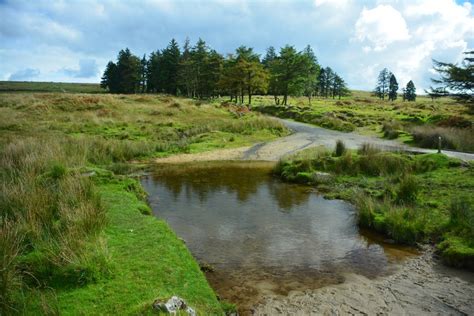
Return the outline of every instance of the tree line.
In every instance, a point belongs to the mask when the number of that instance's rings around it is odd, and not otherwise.
[[[321,67],[310,45],[298,52],[293,46],[286,45],[277,52],[274,47],[269,47],[262,59],[251,47],[240,46],[231,54],[224,56],[211,48],[200,38],[193,47],[187,38],[181,50],[176,40],[172,39],[166,48],[151,53],[140,58],[127,49],[119,51],[116,62],[110,61],[107,65],[101,80],[101,86],[113,93],[165,93],[193,98],[206,99],[227,95],[235,102],[244,103],[246,96],[249,105],[252,101],[252,96],[256,94],[268,94],[274,96],[276,104],[287,104],[289,96],[306,96],[310,104],[313,97],[338,98],[350,94],[344,79],[329,67]]]
[[[395,75],[386,68],[384,68],[379,74],[376,86],[373,92],[373,94],[383,100],[384,100],[386,96],[389,101],[394,101],[397,99],[398,95],[399,86]],[[416,101],[416,87],[411,79],[407,84],[402,90],[403,101]]]

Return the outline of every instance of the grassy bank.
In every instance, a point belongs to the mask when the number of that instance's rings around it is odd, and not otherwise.
[[[173,294],[180,295],[199,311],[206,313],[221,313],[220,306],[193,258],[165,223],[141,214],[149,212],[139,185],[133,181],[117,175],[132,172],[135,168],[129,161],[186,152],[196,152],[225,147],[235,147],[273,138],[288,132],[280,123],[256,114],[236,112],[199,102],[163,96],[122,96],[118,95],[7,93],[0,100],[0,238],[0,314],[44,313],[78,314],[147,313],[154,298],[167,298]]]
[[[353,202],[358,209],[358,221],[360,226],[371,229],[384,234],[395,242],[413,244],[420,242],[431,242],[436,244],[444,260],[451,265],[474,268],[474,202],[472,194],[474,187],[474,165],[449,158],[441,154],[432,154],[414,155],[402,153],[383,152],[369,145],[365,145],[357,151],[347,151],[341,142],[333,152],[320,148],[306,150],[280,163],[275,171],[279,176],[288,181],[314,185],[329,198],[341,198]]]
[[[434,100],[424,96],[418,96],[415,102],[405,102],[400,98],[393,102],[372,97],[369,92],[352,91],[352,95],[341,99],[314,98],[309,105],[307,98],[289,98],[289,106],[275,105],[272,97],[258,96],[254,98],[254,108],[263,113],[313,124],[327,128],[347,132],[355,131],[359,133],[375,135],[427,148],[438,148],[438,136],[442,136],[442,148],[447,149],[470,152],[474,152],[474,129],[472,123],[474,119],[473,113],[468,112],[468,108],[448,98],[442,98]]]

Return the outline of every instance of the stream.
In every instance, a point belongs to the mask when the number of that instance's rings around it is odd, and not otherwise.
[[[383,239],[362,232],[357,228],[355,208],[342,200],[327,200],[309,187],[281,182],[270,173],[275,163],[251,161],[221,161],[178,164],[157,164],[149,176],[142,178],[142,184],[149,194],[149,199],[155,216],[166,221],[184,241],[196,259],[213,270],[206,273],[209,282],[221,299],[238,304],[241,313],[247,313],[266,296],[287,296],[290,292],[317,289],[325,286],[343,283],[347,273],[360,275],[370,279],[390,274],[399,263],[417,253],[413,249],[384,243]]]

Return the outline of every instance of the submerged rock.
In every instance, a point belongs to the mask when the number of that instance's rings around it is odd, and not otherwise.
[[[157,311],[171,314],[175,314],[179,312],[179,311],[183,311],[188,315],[194,316],[197,314],[196,313],[193,308],[189,307],[184,300],[177,296],[172,296],[168,301],[164,302],[164,301],[160,299],[156,299],[153,304],[153,309],[157,310]]]

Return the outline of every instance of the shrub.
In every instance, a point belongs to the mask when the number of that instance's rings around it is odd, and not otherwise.
[[[354,160],[350,151],[346,151],[336,162],[334,167],[334,171],[339,174],[343,173],[348,174],[357,174],[359,170],[358,166]]]
[[[390,139],[394,139],[398,138],[402,129],[402,125],[400,123],[393,121],[389,122],[384,122],[382,126],[382,131],[384,135],[384,137]]]
[[[474,198],[467,196],[461,196],[453,199],[450,204],[449,211],[450,216],[449,225],[453,231],[457,234],[462,236],[467,239],[472,241],[474,247]]]
[[[381,152],[381,149],[370,143],[364,143],[359,147],[358,152],[361,155],[372,155]]]
[[[341,140],[337,140],[336,143],[336,145],[334,153],[335,156],[338,157],[342,156],[346,151],[346,147],[343,141]]]
[[[369,154],[360,156],[358,163],[360,171],[368,175],[376,176],[383,175],[387,175],[400,174],[405,172],[410,169],[410,163],[408,159],[398,154],[389,152],[381,152],[373,154],[370,152],[374,152],[369,150]]]
[[[416,201],[418,195],[419,189],[419,183],[416,177],[412,175],[408,174],[404,174],[401,178],[397,188],[396,194],[396,198],[397,202],[402,203],[412,203]]]

